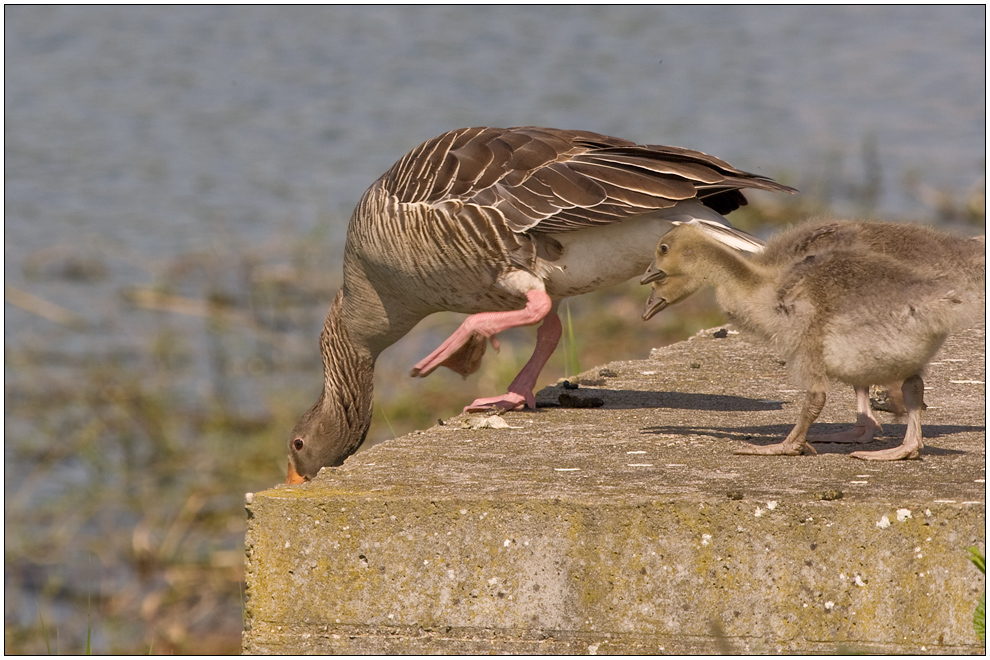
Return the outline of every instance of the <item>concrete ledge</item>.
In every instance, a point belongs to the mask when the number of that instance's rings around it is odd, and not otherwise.
[[[820,455],[790,458],[734,456],[735,441],[771,442],[788,431],[801,401],[779,363],[763,348],[732,335],[717,340],[709,330],[683,343],[654,351],[649,360],[613,363],[584,374],[574,397],[604,401],[597,409],[551,407],[503,416],[510,428],[474,429],[462,418],[373,447],[302,487],[278,487],[255,495],[248,507],[247,562],[248,600],[243,650],[248,653],[833,653],[841,650],[892,653],[982,653],[971,624],[974,605],[985,588],[983,577],[967,560],[966,546],[985,546],[985,332],[982,326],[951,339],[929,371],[923,461],[873,464],[850,459],[848,446],[819,446]],[[817,431],[835,431],[855,418],[852,390],[834,387]],[[898,444],[905,427],[883,420],[890,435],[866,448]],[[546,387],[537,399],[550,407],[564,390]]]

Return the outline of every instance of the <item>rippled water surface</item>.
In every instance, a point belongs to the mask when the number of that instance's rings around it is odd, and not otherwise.
[[[407,150],[443,130],[468,125],[543,125],[590,129],[640,141],[683,145],[717,155],[740,167],[815,188],[835,166],[852,182],[863,175],[862,145],[873,144],[884,185],[876,210],[888,214],[911,213],[916,204],[901,182],[910,174],[936,188],[962,193],[980,180],[984,166],[985,80],[983,7],[772,8],[436,8],[302,7],[142,8],[6,7],[5,277],[19,282],[26,255],[57,243],[111,245],[137,260],[172,256],[223,241],[263,242],[287,232],[304,233],[323,222],[338,248],[351,210],[365,187]],[[84,315],[104,312],[85,292],[50,291],[55,300]],[[142,280],[141,267],[119,259],[110,264],[112,284]],[[14,309],[4,328],[9,341],[23,329],[23,316]]]

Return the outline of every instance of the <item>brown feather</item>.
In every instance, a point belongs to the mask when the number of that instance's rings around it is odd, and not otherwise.
[[[656,198],[663,198],[681,200],[696,197],[695,184],[690,181],[669,176],[649,175],[633,169],[626,169],[576,161],[570,164],[570,168],[598,181],[610,198],[619,201],[625,201],[621,195],[628,194],[630,199],[638,199],[642,204],[636,204],[649,208],[650,204],[641,197],[646,196],[656,202]],[[643,195],[637,198],[635,193]]]
[[[571,167],[571,163],[554,163],[538,170],[532,174],[535,179],[552,190],[555,196],[564,202],[561,206],[568,207],[576,206],[588,208],[607,200],[607,195],[598,183],[579,174]]]
[[[496,209],[510,231],[548,233],[604,224],[672,206],[676,201],[696,198],[723,215],[747,203],[739,189],[748,187],[774,191],[792,190],[765,177],[746,173],[715,157],[689,149],[658,145],[638,145],[629,141],[585,131],[571,131],[533,127],[507,129],[475,127],[450,132],[423,143],[398,162],[377,182],[401,203],[425,202],[436,205],[446,199],[458,199]]]

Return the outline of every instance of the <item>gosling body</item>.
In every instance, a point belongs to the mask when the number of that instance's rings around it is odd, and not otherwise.
[[[862,414],[862,395],[871,384],[900,383],[908,416],[908,432],[900,448],[875,452],[853,452],[853,457],[878,460],[917,458],[923,445],[920,424],[923,391],[922,372],[949,334],[982,318],[985,306],[985,256],[982,242],[928,229],[889,223],[829,222],[796,227],[770,240],[762,254],[746,255],[714,244],[688,226],[676,228],[662,238],[645,280],[654,284],[644,319],[707,284],[715,287],[717,300],[735,324],[769,342],[787,360],[791,374],[808,395],[798,423],[784,442],[766,447],[749,447],[738,453],[793,455],[814,450],[807,443],[807,431],[824,404],[829,378],[855,386]]]

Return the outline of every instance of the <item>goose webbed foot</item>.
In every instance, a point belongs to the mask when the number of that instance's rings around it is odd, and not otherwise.
[[[867,451],[857,451],[850,454],[851,457],[864,460],[887,461],[917,459],[920,457],[920,447],[903,444],[899,446],[883,450]]]
[[[495,336],[488,337],[475,331],[467,325],[470,317],[461,327],[433,352],[414,366],[410,373],[411,377],[425,377],[441,366],[445,366],[465,378],[479,369],[489,339],[496,351],[500,348]]]
[[[826,398],[826,392],[810,391],[806,393],[806,398],[797,422],[795,426],[784,440],[780,443],[765,446],[749,445],[741,449],[737,449],[734,453],[738,455],[778,455],[795,456],[803,454],[817,454],[816,450],[807,442],[807,431],[820,413],[824,405]]]
[[[528,397],[522,394],[511,392],[502,395],[484,398],[480,398],[464,408],[463,412],[482,412],[491,411],[499,409],[505,411],[521,410],[528,405],[532,408],[535,408],[535,398],[531,391]]]
[[[924,388],[922,378],[916,374],[905,380],[901,388],[904,403],[907,410],[907,428],[903,442],[900,446],[882,450],[852,452],[850,456],[864,460],[879,460],[886,461],[916,459],[920,457],[920,451],[924,446],[921,425],[921,411],[924,406],[923,399]]]
[[[852,428],[846,431],[832,434],[826,434],[809,437],[807,441],[815,443],[866,443],[871,441],[875,437],[883,432],[882,426],[874,419],[860,417]]]
[[[461,333],[463,326],[431,354],[415,365],[410,373],[411,377],[424,377],[440,366],[446,367],[465,378],[479,369],[489,338],[475,332]],[[492,336],[490,340],[496,351],[500,348],[496,337]]]
[[[507,410],[520,410],[527,406],[532,409],[536,408],[534,392],[538,377],[555,348],[561,335],[562,327],[556,311],[552,309],[546,316],[537,333],[537,342],[532,356],[510,385],[506,394],[492,397],[478,399],[464,409],[464,412],[479,412],[496,408]]]
[[[882,431],[882,427],[870,425],[864,425],[857,423],[854,427],[846,431],[832,434],[827,434],[809,437],[807,441],[815,443],[866,443],[872,440],[878,433]]]
[[[867,443],[884,430],[873,414],[870,403],[869,388],[862,386],[855,386],[857,409],[857,421],[853,428],[843,432],[810,437],[808,442],[823,443]],[[898,383],[898,393],[901,385]]]
[[[805,442],[798,444],[786,440],[780,443],[769,445],[749,445],[743,448],[734,450],[735,455],[769,455],[796,456],[804,454],[814,455],[818,453],[813,447]]]

